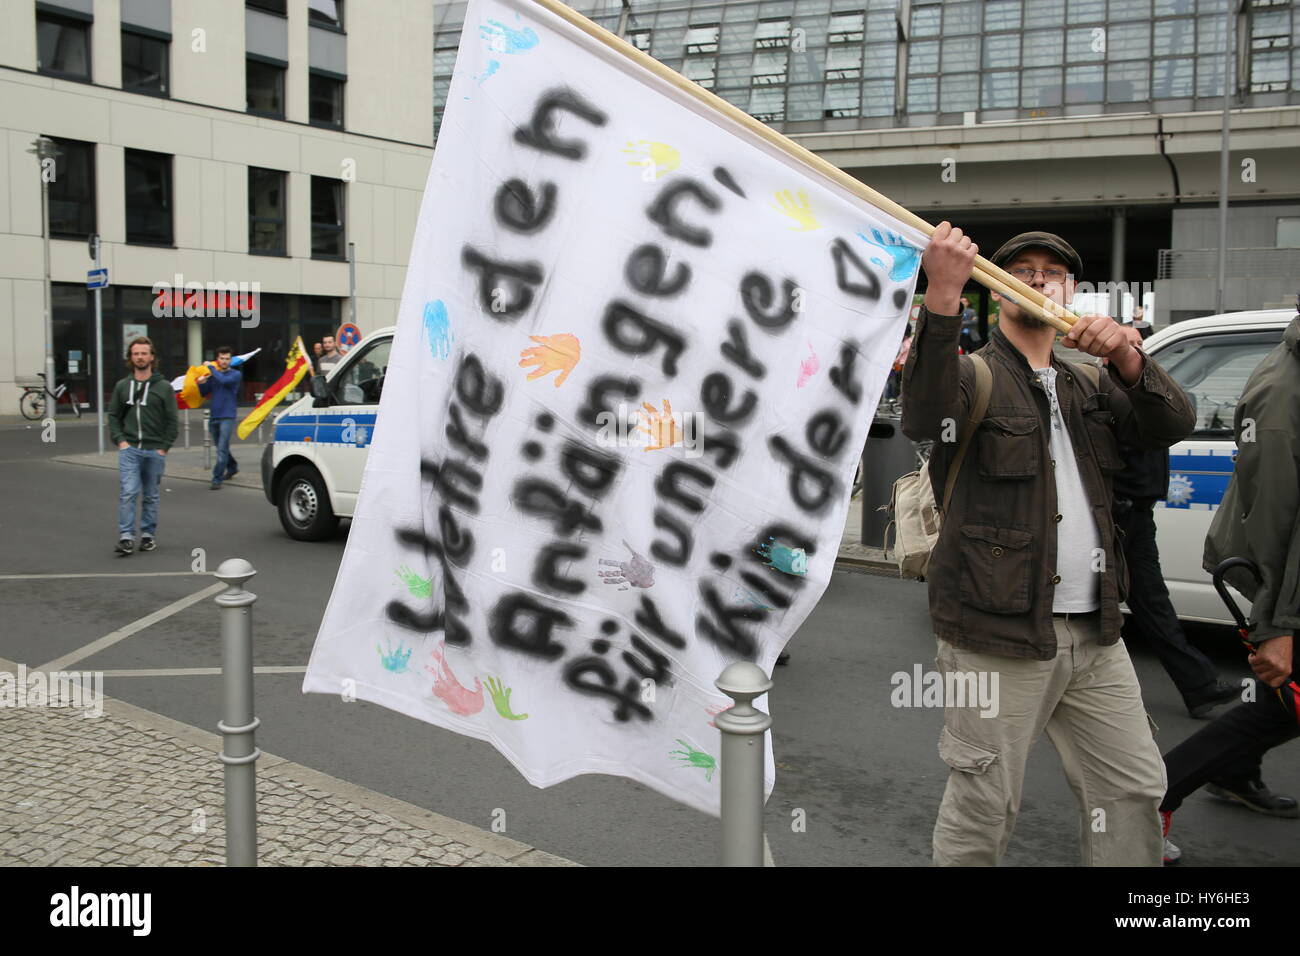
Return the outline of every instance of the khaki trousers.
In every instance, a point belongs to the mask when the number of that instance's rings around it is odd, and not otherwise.
[[[986,680],[998,679],[997,717],[981,717],[979,706],[957,706],[947,700],[939,753],[951,770],[933,834],[934,865],[996,865],[1004,854],[1017,819],[1028,752],[1044,728],[1057,751],[1079,804],[1082,863],[1091,866],[1161,866],[1163,847],[1158,807],[1167,787],[1164,764],[1143,705],[1137,678],[1123,642],[1100,647],[1098,614],[1053,618],[1058,644],[1057,656],[1051,661],[1026,660],[961,650],[939,639],[936,663],[943,674],[987,672]]]

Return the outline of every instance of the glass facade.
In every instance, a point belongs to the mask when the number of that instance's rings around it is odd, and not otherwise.
[[[587,0],[569,5],[675,69],[767,123],[788,132],[958,124],[972,111],[981,121],[1130,112],[1166,112],[1222,108],[1226,0],[912,0],[906,24],[898,0],[730,0],[726,2],[632,0],[629,14],[618,3]],[[1296,0],[1244,0],[1240,24],[1239,106],[1269,106],[1300,103],[1300,2]],[[466,3],[438,4],[435,49],[435,127],[445,103]]]

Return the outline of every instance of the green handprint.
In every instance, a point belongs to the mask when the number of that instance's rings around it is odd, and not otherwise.
[[[429,598],[432,594],[432,578],[424,579],[414,572],[407,566],[403,564],[395,573],[407,588],[411,596],[417,598]]]
[[[706,782],[710,782],[717,767],[716,758],[702,751],[697,750],[687,743],[679,738],[676,742],[686,749],[670,751],[669,755],[681,761],[688,766],[703,768],[706,772]]]
[[[508,720],[522,720],[528,718],[529,714],[515,714],[510,710],[509,700],[512,690],[508,688],[504,688],[502,682],[498,678],[488,677],[486,681],[486,685],[497,712],[500,716]]]

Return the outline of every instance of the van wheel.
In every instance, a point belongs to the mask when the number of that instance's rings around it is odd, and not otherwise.
[[[294,539],[308,541],[322,540],[333,534],[337,527],[338,519],[333,512],[325,486],[318,472],[309,465],[300,465],[291,469],[279,482],[277,509],[282,525],[287,534]]]

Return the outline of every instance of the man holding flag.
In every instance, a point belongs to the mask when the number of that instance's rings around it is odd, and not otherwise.
[[[238,464],[229,448],[231,433],[234,428],[239,389],[242,383],[242,371],[231,367],[232,349],[228,346],[219,346],[216,351],[216,368],[198,377],[197,382],[201,396],[212,398],[209,427],[216,453],[210,490],[220,490],[223,481],[233,477],[238,473]]]
[[[279,404],[287,394],[295,390],[306,374],[314,374],[306,349],[300,337],[295,340],[286,359],[286,371],[263,394],[261,399],[236,429],[239,439],[244,440],[259,425],[275,406]]]

